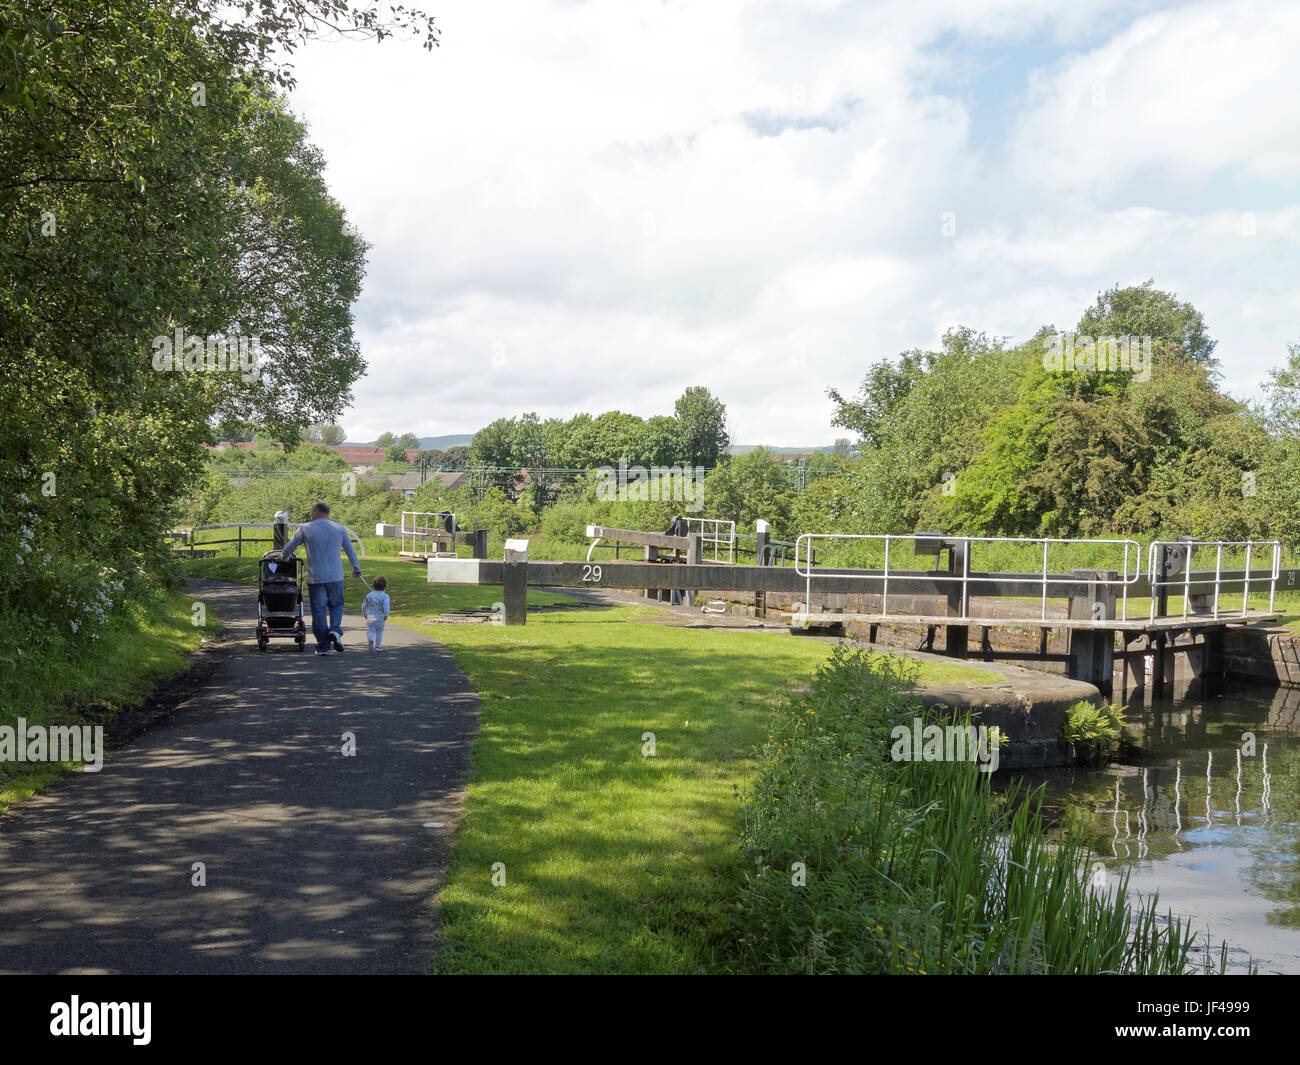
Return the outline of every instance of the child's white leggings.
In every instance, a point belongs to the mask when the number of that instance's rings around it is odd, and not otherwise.
[[[385,623],[383,618],[375,619],[367,618],[367,637],[368,641],[373,641],[375,648],[380,649],[382,644],[382,640]]]

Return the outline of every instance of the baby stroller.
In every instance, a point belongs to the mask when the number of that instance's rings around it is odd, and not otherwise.
[[[296,557],[280,558],[276,552],[269,552],[260,559],[257,636],[259,650],[264,652],[271,638],[291,638],[296,641],[298,651],[305,651],[306,631],[303,618],[302,561]]]

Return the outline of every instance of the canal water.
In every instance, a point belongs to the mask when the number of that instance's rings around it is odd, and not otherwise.
[[[1253,962],[1260,974],[1300,974],[1300,689],[1227,688],[1219,694],[1135,704],[1126,713],[1125,743],[1117,759],[1104,770],[1053,770],[1025,776],[1026,782],[1043,785],[1046,811],[1057,826],[1076,825],[1087,829],[1098,857],[1093,876],[1102,884],[1122,868],[1130,869],[1130,894],[1159,892],[1160,908],[1191,922],[1202,943],[1227,941],[1230,972],[1245,972]]]

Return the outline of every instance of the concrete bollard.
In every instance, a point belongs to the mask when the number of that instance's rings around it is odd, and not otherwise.
[[[272,531],[273,535],[273,549],[278,551],[283,549],[288,540],[288,516],[287,511],[281,510],[274,515]]]
[[[502,595],[504,610],[503,622],[506,626],[526,624],[527,566],[529,541],[522,539],[508,539],[504,546],[504,564]]]

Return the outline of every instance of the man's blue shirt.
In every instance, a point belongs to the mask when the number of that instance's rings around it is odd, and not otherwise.
[[[327,518],[320,518],[301,525],[282,550],[285,555],[291,554],[298,545],[305,543],[307,548],[307,583],[312,584],[322,584],[343,581],[345,576],[339,551],[345,551],[355,571],[360,569],[358,559],[347,532],[342,525]]]

